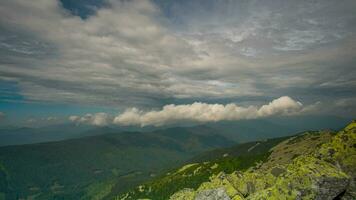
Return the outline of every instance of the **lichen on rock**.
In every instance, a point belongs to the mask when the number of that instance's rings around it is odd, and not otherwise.
[[[336,197],[346,199],[356,199],[356,185],[355,181],[356,173],[356,123],[353,122],[335,135],[329,132],[311,133],[304,134],[283,142],[272,149],[272,152],[268,161],[256,167],[243,172],[236,171],[230,174],[220,173],[211,177],[210,181],[202,183],[196,191],[191,190],[188,192],[181,191],[175,194],[185,194],[188,199],[195,195],[195,199],[228,199],[223,195],[227,195],[231,200],[249,199],[247,200],[274,199],[278,200],[285,199],[328,199],[332,200]],[[275,159],[285,154],[287,158]]]
[[[224,188],[222,186],[221,188],[211,189],[203,190],[199,192],[198,193],[195,198],[194,200],[231,200],[231,199],[226,193]]]
[[[192,189],[187,188],[182,190],[181,190],[177,192],[169,198],[171,199],[169,200],[193,200],[195,196],[195,191]]]

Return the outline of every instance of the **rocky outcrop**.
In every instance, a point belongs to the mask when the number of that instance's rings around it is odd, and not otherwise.
[[[226,193],[224,188],[216,188],[218,189],[213,189],[203,190],[196,194],[195,200],[231,200],[229,196]]]
[[[345,199],[356,199],[356,171],[356,123],[354,122],[333,136],[331,133],[322,133],[321,135],[309,134],[302,135],[284,142],[272,149],[271,155],[268,161],[257,167],[252,168],[242,173],[237,171],[230,174],[221,173],[211,177],[209,182],[202,183],[198,189],[175,193],[171,199],[192,199],[202,200],[217,199],[221,200],[228,199],[236,200],[243,199],[253,200],[268,199],[318,199],[322,200]],[[179,198],[175,198],[175,194],[180,194]]]

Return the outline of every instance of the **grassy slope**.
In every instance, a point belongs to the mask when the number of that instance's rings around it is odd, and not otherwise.
[[[266,199],[337,199],[341,196],[347,199],[356,199],[356,185],[355,181],[356,171],[356,122],[354,121],[345,128],[337,133],[327,131],[309,132],[293,137],[280,143],[271,149],[271,153],[266,161],[255,166],[245,171],[237,168],[233,173],[221,173],[211,176],[209,180],[200,184],[197,188],[187,189],[181,190],[170,197],[170,199],[181,200],[191,200],[208,194],[212,199],[217,197],[210,191],[215,191],[220,190],[232,199],[236,200],[251,199],[249,200]]]
[[[226,173],[231,173],[236,170],[245,170],[259,162],[266,160],[270,153],[269,150],[276,145],[288,137],[284,137],[282,138],[278,138],[255,142],[251,142],[242,144],[239,144],[229,148],[223,148],[210,151],[199,155],[191,159],[186,163],[193,163],[191,164],[187,164],[181,168],[177,169],[171,170],[153,180],[139,186],[126,192],[119,194],[114,190],[105,198],[110,199],[120,199],[126,197],[126,199],[131,199],[148,198],[158,200],[168,199],[172,194],[184,188],[191,188],[195,189],[203,182],[208,181],[210,177],[223,171]]]
[[[0,165],[3,166],[1,172],[6,171],[9,182],[6,190],[8,198],[28,197],[32,196],[36,199],[72,199],[89,198],[93,196],[105,196],[96,191],[110,191],[113,179],[125,182],[125,185],[120,185],[119,190],[122,190],[131,185],[149,178],[151,173],[158,171],[164,168],[171,167],[179,164],[179,162],[190,158],[200,152],[218,147],[231,145],[230,141],[222,137],[208,133],[193,133],[184,129],[174,129],[170,130],[148,133],[132,133],[110,134],[56,142],[16,146],[0,147]]]

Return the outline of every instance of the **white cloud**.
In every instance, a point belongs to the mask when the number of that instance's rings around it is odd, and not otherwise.
[[[74,116],[70,116],[69,119],[70,121],[74,122],[78,122],[80,118],[81,117],[77,116],[73,115]]]
[[[253,119],[262,117],[266,117],[274,115],[284,115],[295,114],[302,110],[303,106],[300,102],[294,100],[287,96],[284,96],[274,100],[268,104],[260,107],[253,106],[241,107],[233,103],[224,105],[220,104],[209,104],[197,102],[192,104],[182,105],[175,105],[173,104],[164,106],[162,110],[145,112],[136,108],[129,109],[114,118],[114,123],[120,125],[136,125],[145,126],[149,125],[160,126],[180,122],[215,122],[225,120],[230,120]]]
[[[257,115],[263,117],[278,114],[284,114],[282,115],[289,114],[293,114],[297,111],[300,111],[303,105],[298,101],[296,101],[291,98],[287,96],[284,96],[274,100],[268,104],[266,105],[261,106],[258,110]]]
[[[112,120],[110,116],[111,115],[109,115],[105,113],[98,113],[94,114],[87,114],[81,117],[79,116],[71,116],[70,115],[69,120],[76,123],[80,123],[89,124],[97,126],[104,126],[110,124]]]
[[[45,120],[53,122],[53,121],[57,121],[58,119],[59,118],[52,116],[48,116],[50,117],[45,118]]]

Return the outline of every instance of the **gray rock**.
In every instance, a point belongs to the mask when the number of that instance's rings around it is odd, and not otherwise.
[[[232,199],[228,196],[223,188],[216,188],[218,189],[214,189],[204,190],[200,192],[196,195],[195,200],[230,200]]]
[[[345,179],[339,178],[326,177],[319,180],[318,179],[317,190],[317,195],[316,200],[331,200],[333,199],[345,191],[349,184],[349,179],[343,178]]]

